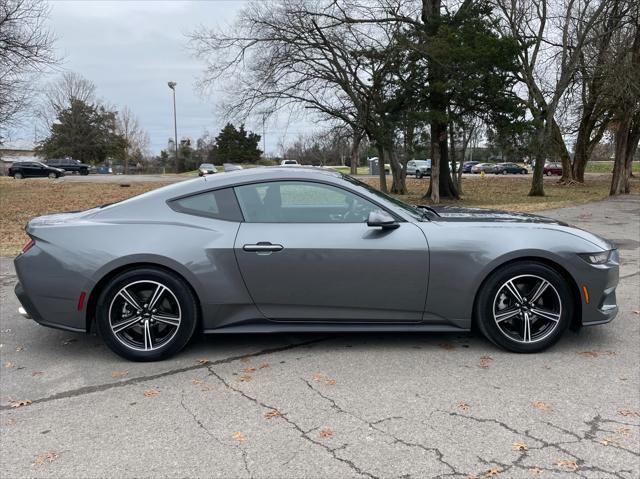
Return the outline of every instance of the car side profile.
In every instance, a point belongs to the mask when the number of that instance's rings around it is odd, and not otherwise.
[[[67,172],[77,173],[81,175],[88,175],[92,169],[91,165],[85,164],[77,160],[65,158],[66,159],[51,159],[47,160],[47,166],[61,169]]]
[[[41,177],[46,177],[54,179],[64,176],[65,172],[61,169],[49,166],[40,162],[15,162],[8,170],[8,176],[18,179]]]
[[[218,173],[217,172],[217,168],[212,164],[208,163],[204,163],[199,166],[198,171],[198,175],[201,176]]]
[[[495,167],[495,174],[504,174],[502,175],[511,174],[527,174],[529,170],[515,163],[507,162],[502,163],[498,163]]]
[[[15,260],[21,313],[43,325],[78,332],[98,331],[110,349],[130,360],[149,361],[166,358],[183,349],[197,329],[211,334],[275,332],[464,332],[476,326],[494,343],[512,352],[529,353],[541,351],[558,341],[566,329],[609,322],[617,313],[615,290],[618,280],[618,252],[610,241],[554,220],[532,215],[469,208],[410,206],[349,176],[328,169],[275,167],[248,169],[176,183],[117,203],[81,212],[52,215],[32,219],[25,228],[31,239]]]
[[[471,173],[472,167],[480,163],[481,162],[475,161],[468,161],[463,163],[462,170],[463,173]]]
[[[554,175],[561,176],[562,174],[562,165],[559,163],[545,163],[544,167],[543,168],[543,173],[548,176]]]
[[[496,171],[496,165],[493,163],[479,163],[471,167],[471,173],[476,174],[483,173],[481,172],[488,173],[495,173]]]

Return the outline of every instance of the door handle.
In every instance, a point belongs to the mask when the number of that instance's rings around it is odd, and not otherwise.
[[[248,252],[265,253],[277,252],[282,250],[284,246],[277,244],[273,244],[269,242],[259,242],[256,244],[247,244],[243,246],[243,250]]]

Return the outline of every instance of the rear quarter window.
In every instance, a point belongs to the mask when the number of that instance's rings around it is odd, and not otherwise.
[[[223,189],[221,190],[209,191],[174,199],[169,201],[168,205],[175,211],[186,214],[230,221],[241,222],[243,218],[234,193],[232,189]]]

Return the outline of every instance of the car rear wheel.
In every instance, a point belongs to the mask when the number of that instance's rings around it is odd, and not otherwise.
[[[175,275],[160,269],[150,268],[141,268],[127,271],[114,277],[101,292],[96,308],[98,329],[108,347],[124,358],[135,361],[153,361],[165,359],[179,352],[188,342],[194,333],[197,321],[197,305],[194,295],[184,281]]]
[[[507,170],[503,170],[502,173],[504,175],[506,175],[508,173]]]
[[[49,178],[52,179],[56,179],[58,177],[56,173],[54,172],[50,172],[48,175]]]
[[[520,353],[532,353],[539,352],[549,347],[559,340],[569,324],[573,314],[573,303],[570,289],[565,280],[557,271],[541,263],[523,262],[507,266],[493,273],[483,285],[478,297],[476,314],[479,328],[487,338],[497,345],[509,351]]]
[[[547,171],[545,174],[548,176],[552,176],[552,172],[551,171]]]
[[[16,179],[20,180],[24,178],[23,174],[21,172],[18,172],[14,173],[14,179]]]
[[[421,172],[417,171],[416,171],[415,175],[416,179],[421,179],[423,176]]]
[[[89,174],[89,173],[88,169],[81,169],[80,171],[80,175],[85,176]]]

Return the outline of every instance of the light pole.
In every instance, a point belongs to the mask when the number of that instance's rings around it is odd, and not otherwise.
[[[174,124],[174,136],[175,158],[175,163],[176,171],[178,174],[180,168],[178,156],[178,151],[177,128],[176,104],[175,92],[175,88],[177,85],[177,83],[173,81],[169,81],[168,84],[169,88],[173,91],[173,102]]]

